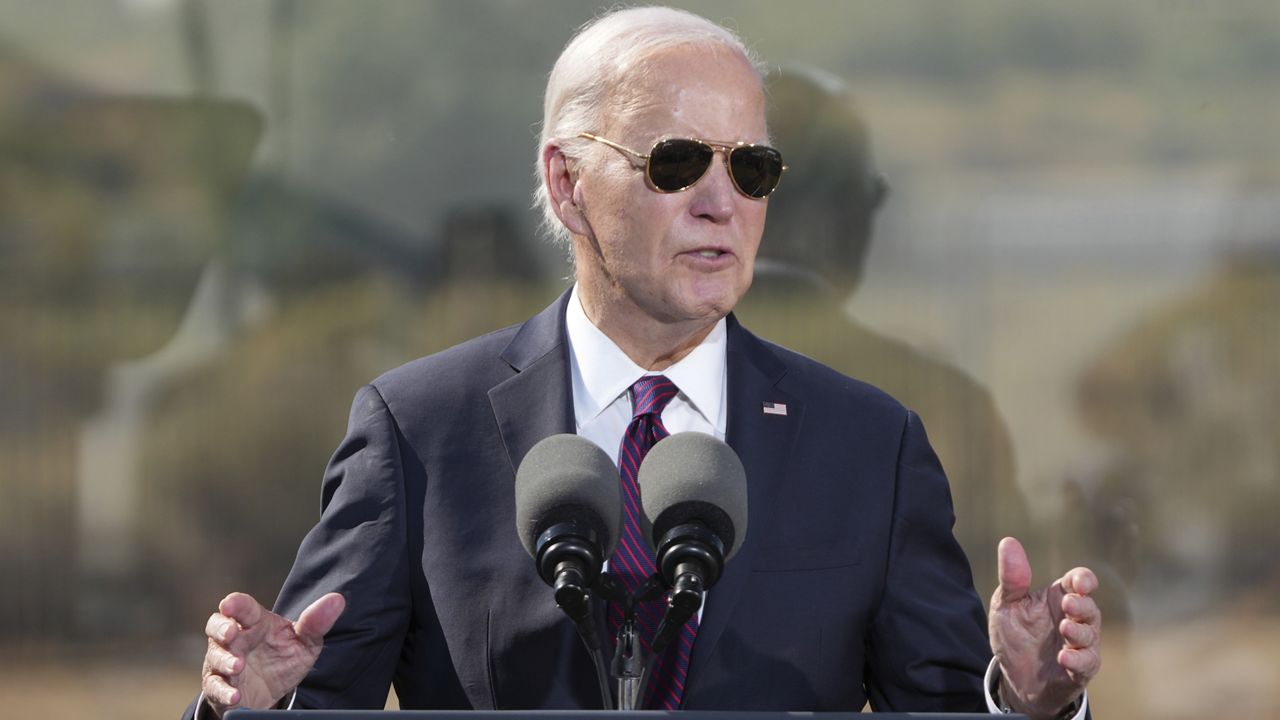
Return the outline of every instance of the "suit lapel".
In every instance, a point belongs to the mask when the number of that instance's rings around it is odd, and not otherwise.
[[[691,657],[686,699],[697,686],[700,668],[706,665],[730,619],[751,573],[754,547],[752,528],[765,529],[764,517],[783,481],[804,408],[800,400],[779,390],[779,383],[787,368],[766,345],[739,325],[731,314],[728,320],[727,362],[728,412],[726,440],[739,456],[746,471],[748,487],[748,527],[745,540],[738,553],[727,563],[724,574],[716,586],[710,591]],[[764,403],[783,403],[787,414],[765,414]]]
[[[565,306],[570,294],[567,290],[559,300],[524,324],[501,355],[516,374],[490,389],[488,394],[513,474],[530,448],[540,440],[553,434],[574,432],[575,427],[567,344],[565,333]]]

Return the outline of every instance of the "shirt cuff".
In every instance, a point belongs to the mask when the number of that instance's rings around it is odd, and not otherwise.
[[[993,658],[990,663],[984,678],[984,695],[988,711],[992,714],[1007,714],[1013,711],[1002,707],[997,696],[999,681],[1001,677],[997,661]],[[1065,720],[1085,720],[1088,710],[1087,688],[1078,700],[1078,707],[1075,713]]]
[[[213,713],[211,708],[206,712],[208,706],[205,700],[205,696],[202,691],[198,698],[194,714],[193,715],[193,720],[215,720],[216,716]],[[297,693],[296,687],[287,697],[288,703],[284,704],[284,698],[273,709],[291,710],[294,709]]]

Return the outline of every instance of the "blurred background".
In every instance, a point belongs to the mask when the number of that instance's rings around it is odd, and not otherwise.
[[[570,272],[563,253],[537,237],[529,200],[544,77],[572,30],[601,9],[584,1],[0,0],[0,708],[13,717],[175,718],[198,691],[204,620],[231,589],[272,599],[318,509],[318,483],[357,387],[394,365],[525,318],[555,299]],[[1133,718],[1280,717],[1280,172],[1280,15],[1272,2],[883,2],[674,2],[737,29],[770,66],[771,126],[791,168],[772,200],[757,283],[738,315],[754,331],[884,387],[921,413],[952,481],[962,539],[984,596],[994,587],[995,542],[1007,533],[1026,539],[1042,583],[1079,563],[1094,566],[1105,582],[1105,669],[1090,691],[1099,716]]]

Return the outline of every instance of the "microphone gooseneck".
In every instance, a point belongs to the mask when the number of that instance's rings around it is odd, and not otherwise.
[[[611,555],[619,539],[622,522],[622,508],[617,471],[612,461],[599,447],[578,435],[562,434],[545,438],[530,449],[517,470],[515,486],[516,527],[522,545],[534,560],[540,577],[553,588],[556,604],[572,621],[593,659],[605,709],[612,705],[608,673],[599,636],[591,611],[591,590],[599,582],[604,561]]]

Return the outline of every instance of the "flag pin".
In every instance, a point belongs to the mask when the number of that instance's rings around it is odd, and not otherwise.
[[[776,415],[787,416],[787,407],[785,403],[764,402],[762,408],[762,413],[770,415]]]

